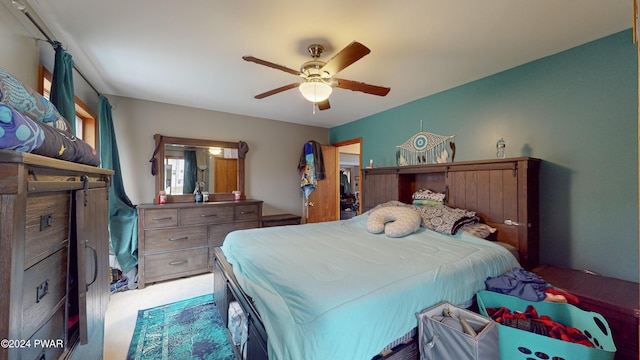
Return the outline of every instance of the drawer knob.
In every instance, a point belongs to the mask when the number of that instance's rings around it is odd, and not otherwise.
[[[173,238],[169,238],[169,241],[173,241],[186,240],[188,239],[188,236],[181,236],[183,237]]]
[[[200,217],[204,218],[209,217],[217,217],[217,214],[201,214]]]
[[[169,265],[179,265],[187,263],[186,259],[181,261],[174,261],[169,263]]]
[[[254,211],[241,211],[240,214],[244,215],[248,214],[252,214],[256,212]]]
[[[37,294],[36,301],[36,303],[38,303],[49,293],[48,289],[49,285],[49,280],[47,279],[38,286],[36,290]]]
[[[45,214],[47,215],[42,215],[40,218],[40,231],[42,231],[52,226],[52,215],[50,214]]]
[[[170,220],[173,218],[170,216],[166,217],[153,217],[152,220],[155,221],[161,221]]]

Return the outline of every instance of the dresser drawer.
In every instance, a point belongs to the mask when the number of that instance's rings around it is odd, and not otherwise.
[[[208,271],[208,247],[200,248],[145,256],[145,264],[144,268],[146,281],[147,283],[151,282],[164,280]]]
[[[157,253],[199,247],[207,246],[207,226],[189,226],[188,227],[161,229],[145,230],[145,236],[144,241],[145,249],[145,253]]]
[[[240,205],[235,207],[235,220],[249,220],[258,219],[259,211],[259,207],[256,203],[252,205]]]
[[[69,236],[69,218],[70,196],[68,192],[62,192],[50,194],[29,196],[27,199],[27,204],[25,224],[25,268],[27,268],[59,249]]]
[[[40,359],[58,359],[65,349],[65,306],[60,306],[59,308],[46,324],[37,331],[30,339],[30,347],[19,349],[19,359],[27,360]]]
[[[177,226],[178,222],[178,209],[155,209],[151,210],[146,210],[144,213],[144,229],[172,227]]]
[[[24,274],[24,278],[22,316],[23,321],[22,332],[22,339],[28,339],[35,332],[45,319],[48,319],[53,313],[55,308],[65,299],[66,291],[67,265],[67,249],[63,248],[26,270]]]
[[[198,206],[191,208],[185,208],[181,209],[180,218],[180,226],[191,225],[198,225],[205,224],[229,222],[233,221],[233,206],[209,206],[203,203],[202,206]]]
[[[221,246],[227,234],[235,230],[248,229],[255,228],[259,227],[259,223],[256,219],[256,221],[249,221],[234,223],[215,225],[211,225],[209,228],[210,233],[209,240],[209,246],[214,247]]]

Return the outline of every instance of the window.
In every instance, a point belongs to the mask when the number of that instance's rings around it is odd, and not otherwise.
[[[76,116],[75,123],[76,133],[75,135],[83,140],[93,147],[97,149],[97,139],[98,133],[97,120],[98,116],[83,102],[77,97],[75,97],[75,106]],[[52,74],[44,66],[40,65],[39,70],[39,86],[38,91],[48,99],[49,99],[52,79]],[[73,119],[66,119],[71,122]]]

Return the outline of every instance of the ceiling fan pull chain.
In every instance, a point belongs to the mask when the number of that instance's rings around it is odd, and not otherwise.
[[[312,102],[313,114],[314,116],[316,112],[316,107],[317,103],[316,102]],[[317,99],[317,86],[314,86],[314,98]]]

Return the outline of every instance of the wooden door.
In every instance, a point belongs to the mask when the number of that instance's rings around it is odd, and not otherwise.
[[[322,145],[322,149],[325,169],[326,173],[326,179],[318,181],[316,190],[312,192],[305,207],[306,219],[306,223],[312,223],[339,220],[339,195],[338,186],[339,182],[338,163],[338,151],[336,147],[328,145]]]
[[[108,211],[109,207],[106,188],[96,188],[98,189],[78,190],[75,197],[76,227],[78,296],[79,312],[79,345],[74,349],[73,356],[78,359],[97,358],[102,356],[104,332],[104,320],[109,297],[108,256],[109,249],[108,220]]]
[[[238,161],[237,159],[215,158],[214,163],[214,193],[230,193],[233,191],[238,190],[237,178]]]

